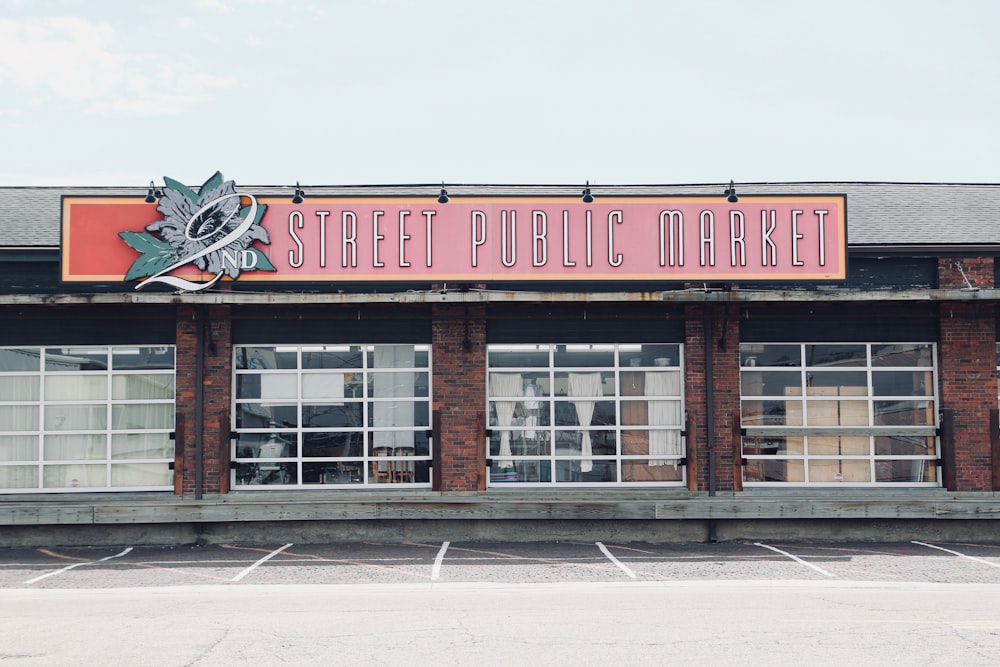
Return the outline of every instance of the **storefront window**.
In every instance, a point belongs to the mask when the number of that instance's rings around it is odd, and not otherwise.
[[[239,346],[235,348],[235,427],[233,484],[241,489],[315,486],[361,487],[378,484],[392,484],[399,488],[430,485],[430,450],[431,386],[429,345],[347,345],[318,346]]]
[[[515,483],[522,486],[685,485],[681,346],[677,344],[493,344],[488,347],[488,393],[490,486]]]
[[[175,356],[174,346],[141,346],[89,347],[34,347],[0,348],[0,493],[149,490],[172,490],[174,476],[169,466],[174,457],[174,444],[169,435],[174,428]]]
[[[741,409],[745,486],[796,484],[829,485],[939,485],[936,392],[933,343],[781,344],[744,343],[740,345]]]

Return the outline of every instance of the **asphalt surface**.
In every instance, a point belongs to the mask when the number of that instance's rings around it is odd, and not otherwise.
[[[908,542],[903,543],[729,542],[714,544],[621,544],[594,542],[522,543],[444,543],[417,544],[295,544],[183,546],[62,547],[0,550],[0,664],[22,667],[61,667],[65,665],[138,665],[173,667],[301,665],[429,665],[562,665],[573,667],[620,665],[755,665],[781,667],[900,664],[974,667],[1000,664],[1000,544]]]
[[[717,581],[835,581],[969,584],[1000,584],[1000,544],[925,542],[873,543],[763,541],[684,544],[620,544],[596,542],[516,543],[289,544],[257,545],[71,547],[0,549],[0,589],[100,589],[193,586],[469,583],[523,584],[542,583]]]

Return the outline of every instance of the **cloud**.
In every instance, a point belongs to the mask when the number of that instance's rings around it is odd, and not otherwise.
[[[5,80],[17,87],[32,90],[46,90],[57,98],[80,104],[85,112],[122,116],[160,116],[178,114],[193,108],[213,95],[217,89],[232,87],[233,81],[224,77],[182,76],[175,70],[143,66],[150,59],[115,52],[116,31],[108,24],[71,17],[15,20],[0,19],[0,81]]]

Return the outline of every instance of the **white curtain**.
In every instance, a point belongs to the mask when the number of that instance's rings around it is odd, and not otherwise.
[[[373,403],[373,423],[374,427],[411,427],[404,431],[374,431],[372,435],[372,446],[387,446],[391,448],[414,445],[415,405],[413,399],[399,401],[378,401]],[[401,373],[383,372],[372,373],[373,398],[402,397],[412,399],[415,391],[415,376],[413,370]],[[415,347],[410,345],[379,345],[374,348],[373,362],[375,369],[413,368],[415,363]]]
[[[675,396],[679,395],[679,374],[674,372],[663,372],[647,371],[645,375],[645,396],[656,397]],[[653,426],[680,426],[680,400],[648,400],[648,425]],[[673,456],[680,456],[681,451],[680,432],[676,430],[650,430],[649,435],[649,451],[650,455]],[[653,459],[649,461],[649,466],[661,466],[672,462],[676,468],[677,460]]]
[[[589,428],[592,419],[597,397],[601,395],[602,382],[600,373],[569,373],[569,395],[573,397],[589,397],[590,400],[583,399],[572,401],[576,409],[578,422],[581,428],[581,452],[583,456],[588,457],[592,455],[592,445]],[[581,461],[581,472],[590,472],[593,468],[593,461],[585,459]]]
[[[8,489],[37,488],[39,484],[37,462],[39,458],[38,435],[5,435],[0,441],[0,462],[24,462],[29,465],[0,465],[0,488]],[[37,431],[39,426],[39,415],[38,408],[34,406],[4,406],[0,412],[0,431]],[[10,393],[12,398],[31,395],[32,388],[37,398],[37,377],[26,378],[10,377],[4,379],[3,395]]]
[[[507,397],[522,396],[522,379],[520,374],[514,373],[491,373],[489,378],[490,392],[490,397]],[[498,427],[511,427],[517,400],[494,400]],[[510,443],[511,431],[506,429],[501,431],[501,438],[498,467],[502,469],[514,468],[514,463],[509,459],[512,455]]]

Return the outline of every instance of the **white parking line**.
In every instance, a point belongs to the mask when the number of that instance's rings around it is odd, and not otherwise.
[[[812,569],[823,575],[831,578],[835,576],[822,568],[808,562],[794,555],[771,546],[757,542],[754,545],[776,552]]]
[[[55,571],[44,574],[24,582],[24,584],[32,584],[49,577],[54,576],[78,567],[97,563],[120,557],[125,555],[132,551],[134,547],[129,547],[117,554],[94,561],[89,561],[77,563],[70,565]]]
[[[938,546],[913,540],[912,543],[930,548],[939,550],[987,565],[994,567],[1000,567],[1000,564],[984,560],[980,558],[974,557],[955,551]]]
[[[433,565],[431,576],[431,580],[437,580],[439,577],[444,556],[450,544],[450,541],[445,541],[440,548]]]
[[[635,580],[636,576],[633,571],[620,561],[606,548],[604,544],[600,542],[595,543],[608,559],[613,563],[629,577]]]
[[[289,547],[293,546],[293,543],[289,543],[273,551],[260,559],[253,564],[246,568],[234,577],[231,581],[240,581],[246,576],[260,565],[274,557]]]

